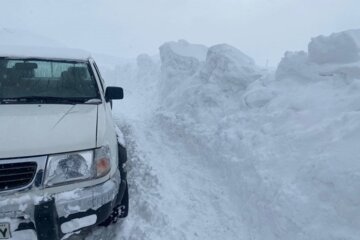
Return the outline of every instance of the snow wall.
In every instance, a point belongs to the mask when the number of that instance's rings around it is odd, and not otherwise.
[[[360,81],[358,31],[354,30],[325,37],[321,36],[310,40],[308,52],[287,52],[274,74],[257,66],[251,58],[234,47],[224,44],[208,47],[183,41],[166,43],[160,47],[159,56],[140,55],[136,64],[117,66],[127,71],[119,71],[118,84],[124,86],[129,98],[116,109],[123,125],[134,130],[130,138],[135,141],[153,178],[151,188],[158,196],[143,200],[133,200],[136,206],[149,206],[146,217],[140,212],[122,228],[129,233],[142,232],[140,239],[162,239],[157,236],[169,236],[173,239],[284,239],[316,239],[320,240],[357,239],[360,234],[360,202],[358,195],[360,188],[360,152],[356,146],[360,140]],[[136,169],[131,169],[130,175],[141,196],[146,195],[148,183],[138,176]],[[159,217],[165,227],[152,229]],[[143,226],[135,224],[141,219]]]

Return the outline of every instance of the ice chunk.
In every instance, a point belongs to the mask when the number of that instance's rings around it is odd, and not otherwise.
[[[223,86],[229,85],[229,87],[237,89],[245,89],[250,83],[259,78],[261,75],[253,60],[242,52],[234,47],[226,44],[219,44],[221,45],[216,45],[210,48],[208,52],[205,65],[201,73],[202,78],[208,82],[217,83]]]
[[[177,42],[168,42],[166,45],[171,48],[172,51],[177,55],[183,56],[184,57],[188,57],[195,58],[200,61],[205,61],[207,54],[208,49],[206,46],[198,44],[191,44],[185,40],[180,40]]]
[[[307,53],[303,51],[297,52],[286,52],[284,56],[278,66],[276,73],[276,79],[280,80],[289,78],[294,79],[298,79],[302,81],[312,81],[318,77],[317,69],[313,63],[309,62]]]
[[[180,84],[186,79],[192,76],[197,73],[200,68],[202,63],[205,59],[207,47],[201,45],[191,44],[183,40],[176,42],[170,42],[163,44],[160,48],[161,67],[161,71],[162,79],[160,88],[163,95],[167,95],[170,93]]]
[[[309,56],[309,60],[319,64],[332,63],[346,63],[355,62],[360,60],[360,30],[350,30],[352,31],[347,31],[333,34],[329,36],[320,36],[312,39],[308,46]]]
[[[319,47],[321,45],[320,41],[329,41],[324,37],[318,37],[317,40],[313,39],[309,45],[310,50],[309,54],[303,51],[297,52],[286,52],[277,69],[276,74],[276,80],[288,79],[311,82],[322,80],[339,80],[344,82],[348,82],[360,78],[360,63],[356,57],[352,57],[354,62],[349,62],[351,58],[348,56],[359,53],[356,51],[350,53],[349,46],[337,47],[334,46],[335,51],[331,53],[329,45]],[[350,31],[345,34],[347,37],[350,32],[355,36],[357,32],[355,31]],[[331,36],[342,36],[344,33],[334,34]],[[355,41],[350,41],[349,44],[355,44]],[[323,54],[319,54],[321,50]],[[329,52],[326,53],[325,50]]]
[[[165,77],[171,78],[175,76],[184,77],[193,75],[198,70],[200,66],[200,62],[205,60],[207,49],[205,46],[199,45],[193,45],[183,40],[178,42],[170,42],[163,44],[160,48],[160,54],[162,65],[162,71]]]

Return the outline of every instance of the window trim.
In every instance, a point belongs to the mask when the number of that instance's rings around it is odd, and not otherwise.
[[[104,93],[105,93],[105,85],[103,79],[99,70],[95,61],[93,59],[92,61],[92,65],[93,65],[98,77],[101,87]]]

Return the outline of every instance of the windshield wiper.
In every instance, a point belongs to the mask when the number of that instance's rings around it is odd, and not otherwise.
[[[88,98],[65,98],[61,97],[41,96],[25,96],[21,97],[11,98],[6,98],[0,99],[0,103],[3,104],[13,104],[32,103],[51,104],[51,103],[72,104],[80,104],[84,103],[90,99]]]

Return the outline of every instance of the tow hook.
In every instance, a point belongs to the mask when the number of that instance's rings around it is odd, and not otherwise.
[[[112,214],[111,215],[112,221],[113,223],[117,223],[119,219],[123,217],[125,213],[125,207],[124,205],[120,205],[120,206],[115,207]]]
[[[118,220],[124,216],[126,207],[124,205],[120,205],[118,206],[113,208],[113,210],[111,214],[106,221],[99,225],[102,226],[108,226],[113,223],[115,223],[114,224],[118,222]]]

